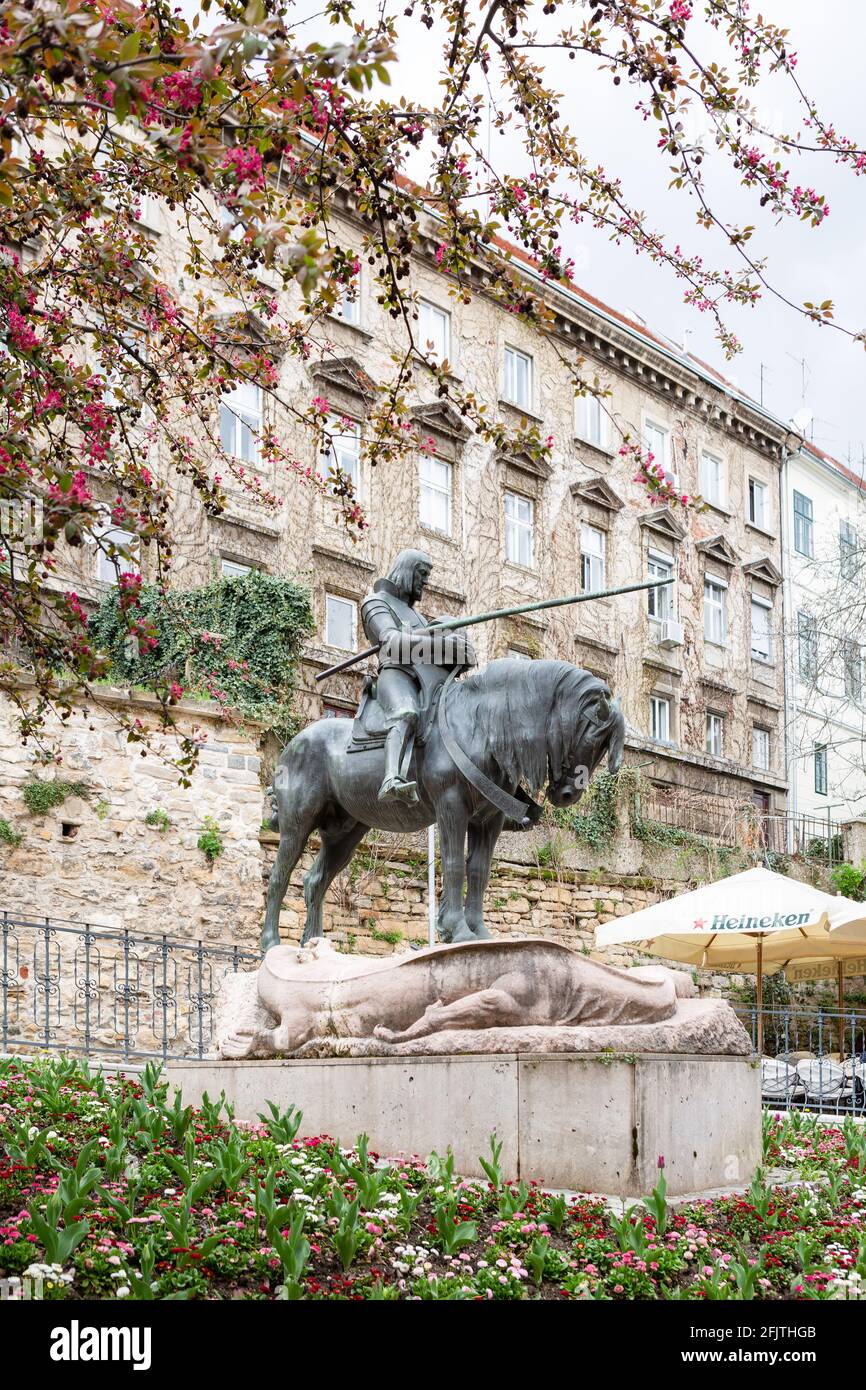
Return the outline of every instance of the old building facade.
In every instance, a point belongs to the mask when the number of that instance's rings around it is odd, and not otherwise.
[[[394,355],[406,352],[405,333],[378,305],[362,266],[357,295],[329,318],[308,361],[289,355],[278,365],[283,400],[327,399],[338,462],[353,478],[369,526],[357,542],[348,536],[332,503],[298,477],[272,477],[258,459],[255,435],[267,420],[312,469],[328,470],[324,448],[250,386],[240,387],[213,426],[225,446],[282,498],[279,507],[267,509],[229,482],[229,506],[221,516],[207,516],[182,477],[171,476],[177,517],[173,582],[185,588],[253,566],[303,579],[313,592],[318,631],[305,650],[301,697],[306,717],[350,714],[357,702],[364,665],[316,686],[315,675],[362,644],[358,608],[371,583],[405,544],[424,548],[435,564],[426,607],[430,614],[462,615],[655,578],[674,578],[669,589],[597,601],[477,628],[473,634],[481,662],[506,654],[565,658],[605,676],[622,702],[628,722],[628,757],[643,768],[662,800],[675,788],[701,808],[755,805],[762,817],[783,810],[785,798],[779,482],[786,429],[701,363],[580,291],[545,286],[553,324],[545,335],[504,311],[486,291],[482,266],[468,303],[436,264],[436,227],[430,223],[427,255],[415,259],[413,287],[419,298],[418,338],[449,364],[452,379],[504,423],[532,421],[552,444],[549,464],[499,451],[482,440],[436,388],[435,378],[420,357],[414,362],[410,409],[424,443],[404,463],[379,465],[364,447],[372,383],[392,375]],[[653,508],[620,447],[623,433],[653,449],[685,494],[703,496],[702,509]],[[102,552],[69,556],[84,597],[94,601],[114,577]],[[162,216],[153,229],[181,297],[195,288],[184,284],[182,243]],[[565,363],[582,361],[584,377],[600,382],[604,399],[575,398]],[[348,213],[339,234],[347,247],[361,247],[361,230]],[[291,295],[276,291],[283,312],[291,313]],[[244,307],[226,299],[226,314]]]

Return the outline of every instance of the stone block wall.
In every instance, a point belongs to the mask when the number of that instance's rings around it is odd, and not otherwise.
[[[200,762],[187,789],[178,784],[178,773],[166,760],[179,752],[175,737],[157,734],[144,758],[140,744],[129,743],[112,713],[119,703],[129,709],[129,691],[99,691],[99,703],[77,712],[59,734],[63,755],[61,766],[45,769],[36,762],[32,748],[21,745],[11,707],[0,700],[0,815],[22,839],[16,847],[0,842],[0,910],[16,916],[56,918],[202,941],[255,946],[260,931],[262,854],[259,838],[263,806],[259,753],[255,735],[231,728],[215,708],[190,704],[178,707],[178,726],[201,742]],[[43,815],[30,814],[21,792],[35,778],[85,784],[86,796],[72,796]],[[207,817],[214,822],[223,848],[212,864],[197,846]],[[136,713],[146,727],[157,729],[158,719],[152,700],[132,698]],[[149,811],[164,812],[170,823],[164,830],[145,823]]]

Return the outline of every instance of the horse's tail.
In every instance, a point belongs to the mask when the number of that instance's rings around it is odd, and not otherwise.
[[[613,774],[618,772],[622,764],[624,751],[626,728],[625,718],[618,701],[612,701],[611,706],[611,729],[608,747],[608,770]]]

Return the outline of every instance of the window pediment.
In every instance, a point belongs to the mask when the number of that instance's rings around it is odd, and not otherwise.
[[[619,511],[624,507],[624,502],[605,479],[598,475],[594,475],[588,478],[577,481],[571,485],[570,490],[572,496],[593,504],[609,511]]]
[[[726,566],[732,566],[737,563],[738,557],[724,536],[720,534],[697,543],[696,549],[708,558]]]
[[[780,571],[774,563],[767,556],[749,563],[743,566],[744,573],[754,579],[762,581],[770,586],[777,587],[782,581],[782,576]]]
[[[445,401],[412,407],[411,414],[417,424],[435,434],[438,433],[456,441],[465,441],[469,436],[471,429],[455,409]]]
[[[500,454],[500,462],[505,464],[510,469],[515,469],[536,479],[547,481],[552,475],[552,470],[549,464],[540,459],[536,459],[527,451]]]
[[[673,542],[681,542],[685,535],[685,529],[675,516],[670,506],[647,513],[639,519],[640,526],[644,529],[658,534]]]
[[[372,380],[358,361],[352,356],[337,358],[328,358],[313,364],[309,367],[310,374],[318,386],[324,385],[328,388],[361,398],[366,402],[373,398],[375,388]]]

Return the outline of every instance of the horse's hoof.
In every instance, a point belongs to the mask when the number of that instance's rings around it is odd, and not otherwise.
[[[480,923],[470,929],[475,940],[492,940],[492,935],[483,923]]]
[[[465,923],[461,923],[455,930],[451,937],[451,944],[457,944],[474,942],[477,938],[469,927]]]

